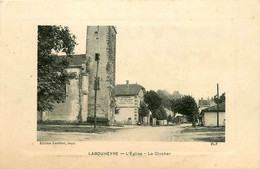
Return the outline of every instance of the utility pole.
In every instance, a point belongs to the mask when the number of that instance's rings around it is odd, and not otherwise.
[[[95,60],[97,63],[96,75],[94,85],[95,94],[94,101],[94,130],[96,130],[96,109],[97,95],[97,91],[100,90],[99,83],[98,71],[99,65],[100,55],[101,54],[97,53],[95,55]]]
[[[219,86],[217,82],[217,127],[219,127]]]

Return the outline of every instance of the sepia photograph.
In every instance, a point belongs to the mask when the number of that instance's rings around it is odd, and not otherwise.
[[[226,168],[239,169],[243,168],[256,169],[260,168],[260,115],[260,75],[260,30],[260,5],[259,0],[206,0],[162,0],[129,0],[25,1],[13,1],[5,0],[0,2],[0,134],[0,169],[158,169],[221,169]]]
[[[225,77],[225,66],[218,62],[212,62],[212,58],[217,61],[223,59],[209,52],[208,61],[199,55],[211,50],[204,47],[187,44],[184,46],[181,42],[199,35],[190,33],[195,31],[205,37],[202,42],[206,44],[210,37],[215,38],[217,31],[202,27],[199,31],[197,27],[192,27],[181,32],[178,27],[133,27],[129,28],[112,26],[85,26],[75,27],[48,25],[38,25],[37,106],[37,141],[148,141],[171,142],[225,142],[225,130],[226,120],[225,116],[226,98],[225,91],[218,82],[223,82]],[[210,71],[199,67],[203,64],[216,65]],[[197,53],[187,53],[186,48],[196,48]],[[145,40],[147,36],[155,42],[149,45]],[[198,76],[196,82],[190,80],[188,76]],[[133,52],[129,50],[129,46],[124,46],[126,40]],[[166,42],[173,42],[173,44],[165,47]],[[209,81],[202,81],[206,76]],[[180,38],[180,42],[173,39]],[[208,71],[205,75],[201,71]],[[160,34],[161,30],[165,32]]]

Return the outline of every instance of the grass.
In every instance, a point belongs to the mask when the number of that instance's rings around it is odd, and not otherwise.
[[[225,142],[225,137],[219,136],[221,137],[211,137],[199,138],[194,139],[198,141],[209,142]]]
[[[182,131],[182,133],[193,132],[225,132],[225,127],[205,127],[197,126],[195,127],[186,127],[185,130]]]
[[[197,141],[210,142],[225,142],[225,127],[209,127],[195,126],[197,127],[187,126],[189,127],[185,127],[185,129],[181,131],[181,133],[183,136],[186,135],[190,135],[193,139]]]
[[[57,132],[72,132],[89,133],[98,133],[100,134],[108,132],[116,132],[121,129],[120,128],[116,128],[100,126],[97,126],[96,131],[95,131],[93,126],[88,126],[70,125],[50,125],[38,124],[37,127],[37,131]]]

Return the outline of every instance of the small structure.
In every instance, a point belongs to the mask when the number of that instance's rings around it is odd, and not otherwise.
[[[202,121],[204,126],[217,126],[217,105],[214,105],[214,106],[207,108],[203,110],[202,111]],[[225,126],[225,102],[219,104],[219,126]]]
[[[156,118],[152,118],[151,123],[152,121],[152,126],[156,126]]]
[[[126,84],[120,84],[116,85],[115,89],[115,93],[116,107],[117,110],[115,114],[115,120],[117,124],[125,124],[134,125],[138,123],[140,121],[138,111],[139,108],[142,101],[143,103],[144,99],[144,95],[145,89],[140,85],[136,83],[137,84],[129,84],[129,82],[127,79]]]
[[[198,113],[199,113],[198,115],[199,125],[202,125],[203,124],[202,119],[202,110],[203,110],[215,105],[213,98],[211,99],[207,98],[209,99],[206,100],[202,98],[198,100]]]
[[[163,126],[164,124],[164,120],[158,120],[159,124],[159,126]]]
[[[181,123],[182,123],[182,119],[183,115],[178,113],[178,111],[175,115],[176,122]]]
[[[144,117],[143,118],[143,125],[150,125],[151,121],[150,123],[151,119],[151,115],[152,115],[151,111],[149,111],[148,115]]]

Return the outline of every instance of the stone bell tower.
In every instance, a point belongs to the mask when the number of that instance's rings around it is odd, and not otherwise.
[[[94,97],[95,93],[94,88],[94,84],[97,68],[97,64],[95,61],[95,54],[99,52],[100,56],[98,74],[100,81],[99,85],[101,89],[97,91],[97,103],[96,110],[97,122],[100,123],[110,124],[114,122],[115,104],[115,71],[116,49],[116,36],[117,32],[114,26],[88,26],[87,31],[86,54],[91,60],[89,79],[88,102],[88,115],[87,122],[93,122],[94,112]]]

